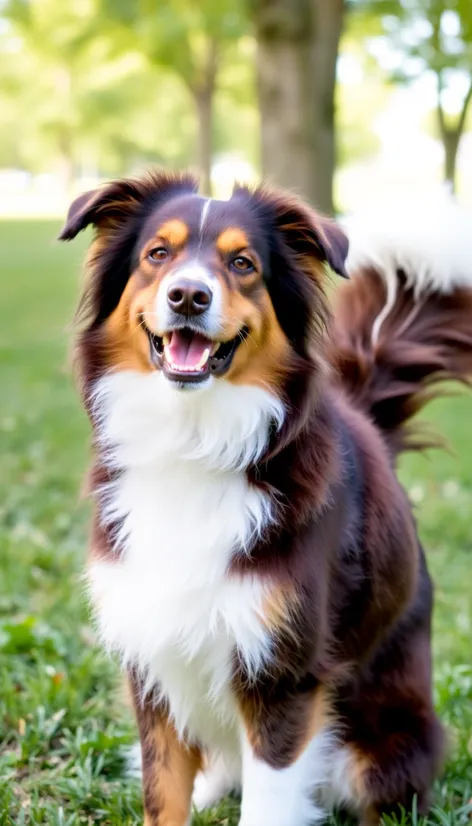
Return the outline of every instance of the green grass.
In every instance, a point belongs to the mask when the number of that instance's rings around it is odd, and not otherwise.
[[[88,426],[74,392],[67,362],[67,325],[72,315],[85,239],[68,248],[54,243],[58,228],[53,222],[0,223],[0,347],[1,371],[0,452],[0,522],[2,529],[0,561],[0,824],[46,824],[50,826],[138,824],[143,821],[139,786],[122,778],[126,750],[136,737],[133,722],[122,696],[116,665],[95,648],[81,581],[86,539],[87,506],[79,501],[80,482],[87,463]],[[437,587],[434,632],[437,709],[450,729],[451,747],[446,773],[436,788],[436,807],[429,819],[434,824],[463,824],[470,822],[466,806],[472,795],[472,640],[471,571],[472,563],[471,493],[472,489],[472,398],[462,396],[437,403],[428,411],[431,419],[456,449],[457,456],[436,452],[428,458],[410,456],[402,465],[402,478],[415,500],[419,525]],[[212,814],[197,819],[199,824],[237,824],[237,802],[228,801]]]

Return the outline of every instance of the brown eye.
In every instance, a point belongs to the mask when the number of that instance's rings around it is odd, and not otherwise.
[[[242,274],[246,274],[250,273],[254,271],[254,266],[251,260],[244,256],[238,256],[232,260],[229,266],[235,271]]]
[[[151,261],[161,263],[167,259],[169,254],[167,249],[164,247],[158,247],[153,249],[148,253],[148,257]]]

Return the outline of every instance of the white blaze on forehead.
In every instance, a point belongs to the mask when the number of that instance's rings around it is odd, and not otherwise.
[[[202,210],[199,229],[200,229],[200,233],[203,231],[207,218],[210,206],[212,199],[210,198],[205,200],[203,205]]]
[[[205,314],[206,330],[209,336],[217,336],[221,331],[221,317],[222,299],[221,288],[216,277],[208,268],[199,263],[198,259],[202,245],[202,235],[212,199],[204,199],[199,227],[200,236],[195,259],[172,270],[162,281],[156,297],[156,316],[159,329],[167,329],[171,319],[167,299],[167,291],[175,280],[182,278],[205,283],[211,289],[213,298],[211,305]]]

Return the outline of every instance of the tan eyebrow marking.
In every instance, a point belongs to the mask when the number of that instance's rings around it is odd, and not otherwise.
[[[243,249],[249,246],[249,242],[246,234],[242,229],[236,228],[229,228],[222,232],[217,239],[217,247],[221,253],[226,254]]]
[[[168,241],[171,246],[179,247],[185,243],[189,235],[189,228],[184,222],[179,219],[171,219],[163,224],[157,231],[156,236],[160,237]]]

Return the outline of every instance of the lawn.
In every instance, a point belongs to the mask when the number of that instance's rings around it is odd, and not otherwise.
[[[68,325],[72,317],[85,238],[68,247],[53,242],[59,227],[51,222],[0,222],[0,347],[1,371],[0,452],[0,522],[2,526],[0,559],[0,824],[66,826],[78,824],[127,825],[142,823],[139,784],[123,777],[127,749],[135,738],[133,722],[123,697],[116,665],[95,648],[81,578],[86,537],[87,507],[79,498],[80,483],[87,461],[89,429],[75,394],[68,365]],[[437,708],[450,731],[450,757],[444,776],[437,785],[435,807],[428,821],[437,824],[470,824],[472,789],[472,498],[472,393],[438,402],[428,410],[429,420],[450,440],[451,452],[435,452],[426,457],[407,457],[400,471],[416,507],[420,529],[436,584],[434,639]],[[209,816],[194,818],[197,824],[237,824],[237,803],[230,800]]]

